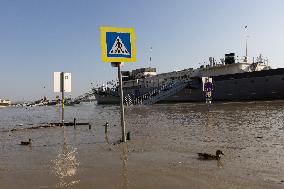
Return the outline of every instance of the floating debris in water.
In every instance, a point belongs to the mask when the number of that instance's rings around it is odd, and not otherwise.
[[[33,140],[29,139],[28,141],[21,141],[20,145],[31,145],[31,141]]]

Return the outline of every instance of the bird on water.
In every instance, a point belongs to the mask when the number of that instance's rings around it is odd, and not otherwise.
[[[198,153],[199,159],[208,160],[220,160],[222,154],[223,155],[224,155],[222,151],[221,150],[217,150],[216,153],[216,155],[214,155],[206,153]]]
[[[20,145],[31,145],[31,141],[33,140],[29,139],[28,141],[21,141]]]

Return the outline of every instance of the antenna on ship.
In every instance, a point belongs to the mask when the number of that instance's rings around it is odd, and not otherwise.
[[[247,46],[249,35],[246,33],[248,33],[247,30],[247,26],[245,26],[246,37],[245,35],[246,39],[246,52],[244,62],[247,62],[248,60],[248,50]]]
[[[151,67],[151,62],[152,64],[151,60],[152,62],[152,56],[151,58],[152,54],[152,46],[150,46],[150,54],[149,63],[149,67]]]

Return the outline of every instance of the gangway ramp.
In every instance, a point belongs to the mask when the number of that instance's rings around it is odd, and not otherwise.
[[[168,84],[149,92],[135,98],[131,98],[129,97],[125,99],[125,104],[130,106],[133,105],[149,105],[154,104],[171,96],[177,93],[189,85],[193,85],[194,83],[195,82],[191,79],[187,79],[189,80],[174,81]]]

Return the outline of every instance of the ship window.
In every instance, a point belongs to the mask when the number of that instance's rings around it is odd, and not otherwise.
[[[284,80],[284,78],[281,79]]]

